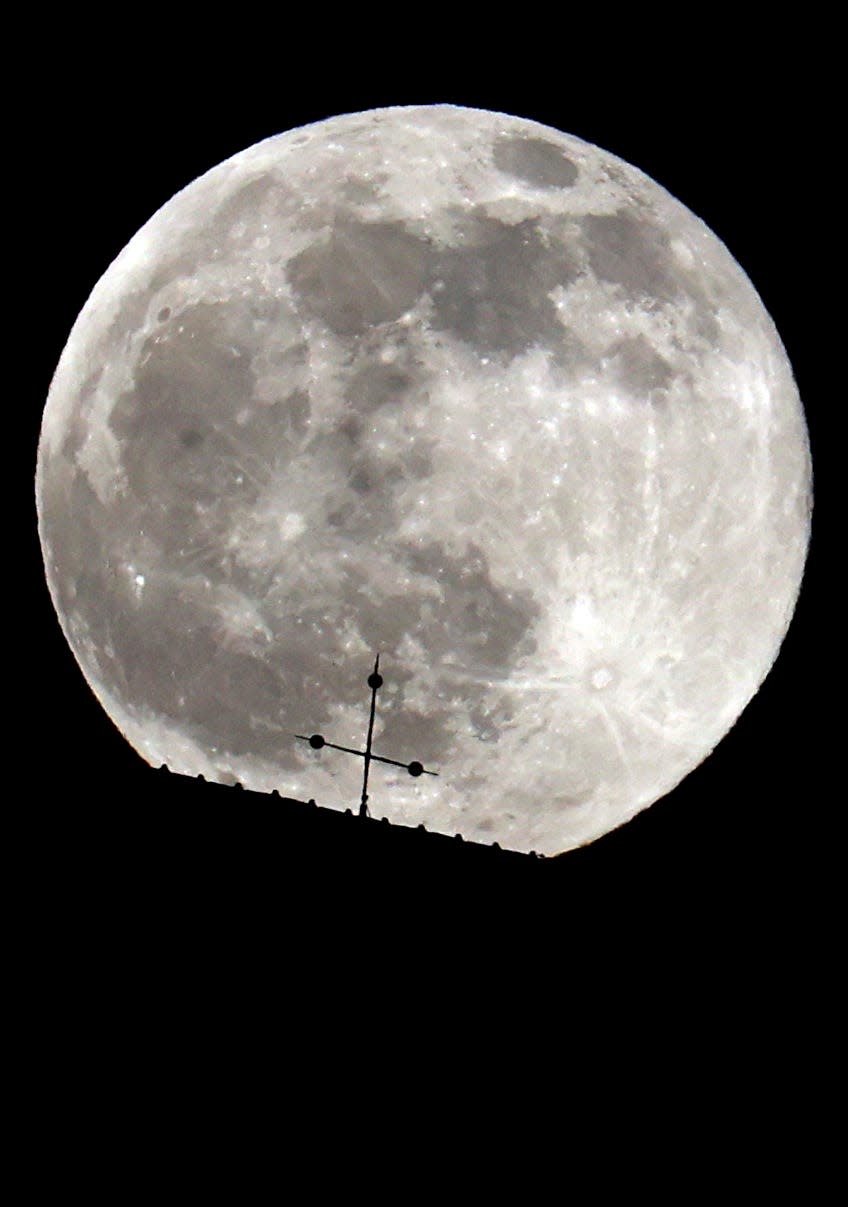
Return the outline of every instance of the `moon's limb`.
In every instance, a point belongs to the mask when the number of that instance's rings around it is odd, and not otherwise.
[[[291,734],[320,732],[341,745],[363,743],[367,669],[379,649],[385,678],[373,742],[376,753],[439,770],[431,781],[385,767],[373,771],[372,806],[378,816],[519,849],[554,853],[597,838],[666,793],[708,754],[742,711],[772,665],[796,603],[808,540],[812,477],[804,415],[780,339],[745,273],[703,223],[635,168],[575,138],[505,115],[437,106],[354,114],[266,140],[207,173],[162,208],[132,240],[97,285],[73,329],[49,392],[39,453],[36,497],[48,580],[61,623],[88,682],[125,736],[150,763],[343,808],[358,800],[359,760],[304,747]]]

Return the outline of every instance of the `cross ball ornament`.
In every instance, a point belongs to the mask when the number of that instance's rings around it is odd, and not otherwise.
[[[307,741],[314,750],[319,750],[325,747],[356,755],[364,759],[364,770],[359,812],[359,816],[368,816],[368,794],[367,790],[370,762],[375,761],[405,768],[411,776],[416,778],[424,774],[438,776],[436,772],[426,770],[420,762],[415,760],[407,764],[394,759],[373,754],[371,748],[376,708],[376,695],[384,681],[379,672],[379,663],[380,657],[379,652],[376,657],[373,671],[368,676],[367,683],[372,692],[371,705],[365,752],[328,742],[321,734],[314,734],[309,737],[302,735],[295,735],[298,739]]]

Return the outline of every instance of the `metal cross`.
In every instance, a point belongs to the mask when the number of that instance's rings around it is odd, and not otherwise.
[[[384,680],[379,673],[379,664],[380,656],[378,652],[373,669],[366,682],[371,689],[371,704],[365,752],[328,742],[321,734],[314,734],[308,737],[299,734],[294,736],[309,743],[312,748],[317,750],[326,747],[355,755],[364,759],[364,770],[362,791],[359,812],[359,816],[368,816],[367,802],[368,798],[367,786],[371,761],[376,761],[405,768],[411,776],[418,777],[424,774],[438,777],[438,773],[425,769],[421,763],[417,761],[406,763],[372,753],[372,742],[376,708],[376,695]]]

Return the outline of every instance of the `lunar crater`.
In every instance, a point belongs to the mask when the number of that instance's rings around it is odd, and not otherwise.
[[[532,185],[545,188],[570,188],[578,178],[578,167],[564,153],[560,146],[539,138],[515,137],[502,137],[495,145],[493,158],[496,166],[502,171]]]

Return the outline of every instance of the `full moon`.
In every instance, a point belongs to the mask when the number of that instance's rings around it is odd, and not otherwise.
[[[91,688],[126,739],[149,764],[346,810],[359,802],[364,760],[329,744],[364,750],[375,655],[382,675],[373,730],[374,762],[369,781],[371,815],[523,851],[555,854],[597,839],[666,794],[709,754],[748,704],[774,662],[798,597],[810,529],[811,467],[805,419],[787,356],[755,289],[725,246],[693,213],[635,167],[588,143],[525,119],[453,106],[398,107],[334,118],[263,141],[207,172],[162,207],[118,255],[85,304],[59,361],[45,408],[35,484],[47,581],[63,631]],[[323,734],[324,746],[294,736]]]

